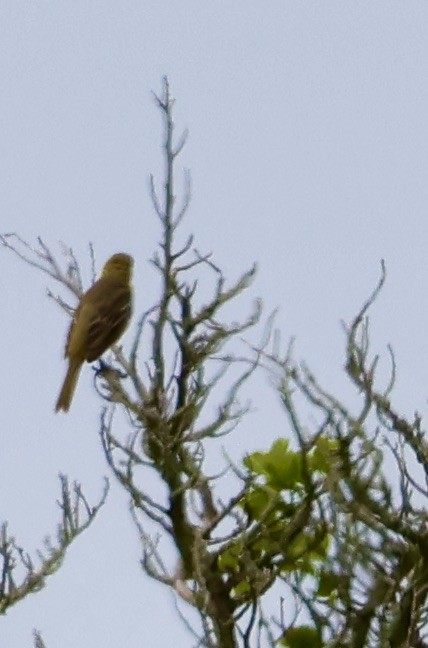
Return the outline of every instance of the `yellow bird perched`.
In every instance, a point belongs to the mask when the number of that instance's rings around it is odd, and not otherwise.
[[[124,253],[118,253],[109,258],[104,267],[100,278],[82,297],[76,309],[68,334],[65,350],[65,356],[68,360],[68,369],[55,409],[56,413],[60,410],[68,411],[72,400],[81,368],[84,361],[93,362],[118,340],[127,327],[132,312],[132,291],[130,283],[134,261],[132,257]]]

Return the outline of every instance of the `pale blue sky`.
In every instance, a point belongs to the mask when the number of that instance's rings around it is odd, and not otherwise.
[[[307,360],[329,388],[347,393],[342,374],[343,342],[340,319],[349,320],[369,294],[379,276],[380,258],[386,258],[388,283],[373,311],[373,339],[379,352],[390,341],[395,348],[399,370],[396,399],[405,412],[426,414],[428,302],[428,124],[428,3],[420,1],[234,1],[89,1],[3,0],[0,11],[0,232],[16,231],[31,242],[39,235],[56,250],[63,240],[86,262],[88,240],[95,244],[99,266],[112,251],[127,250],[136,257],[137,313],[151,304],[156,295],[157,281],[148,261],[160,236],[147,191],[147,175],[160,172],[160,118],[150,94],[160,88],[161,76],[168,73],[176,100],[176,126],[190,128],[190,139],[178,166],[192,169],[193,199],[184,231],[194,231],[200,250],[210,250],[231,279],[257,260],[260,274],[241,307],[260,294],[268,311],[280,305],[279,323],[285,339],[297,335],[296,354]],[[52,410],[65,367],[61,358],[66,322],[64,314],[45,298],[47,279],[0,249],[0,271],[4,309],[0,350],[2,359],[0,429],[0,519],[8,519],[20,542],[30,549],[41,544],[44,534],[55,530],[58,471],[78,479],[93,500],[101,490],[105,469],[97,436],[100,403],[91,391],[89,368],[85,371],[69,416],[56,416]],[[139,548],[122,493],[115,488],[95,525],[74,544],[62,568],[42,592],[27,599],[0,620],[0,648],[24,648],[32,645],[32,627],[41,629],[48,648],[185,647],[193,645],[174,611],[171,594],[145,577],[138,569]],[[256,412],[229,443],[235,457],[254,447],[264,448],[286,430],[267,380],[261,377],[252,395]]]

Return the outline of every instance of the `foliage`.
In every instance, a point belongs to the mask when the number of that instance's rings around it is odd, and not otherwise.
[[[313,493],[312,505],[325,526],[328,542],[324,554],[309,559],[309,565],[296,563],[290,573],[281,573],[280,577],[295,603],[294,619],[290,625],[282,621],[282,645],[297,646],[309,630],[301,619],[311,620],[312,637],[305,645],[344,647],[386,646],[390,647],[425,646],[427,630],[427,513],[422,503],[427,498],[428,451],[419,414],[409,421],[395,410],[390,400],[395,378],[395,363],[391,348],[392,370],[390,382],[383,391],[376,385],[378,358],[370,359],[368,320],[366,314],[382,287],[385,279],[385,270],[382,264],[382,275],[376,290],[349,327],[345,327],[347,341],[345,372],[356,390],[360,403],[354,411],[321,387],[307,366],[294,363],[290,353],[284,358],[270,357],[278,374],[279,391],[293,433],[299,444],[301,462],[307,466],[308,478],[304,488],[306,494]],[[318,413],[319,423],[311,433],[304,428],[297,411],[296,400],[302,396],[315,418]],[[284,472],[291,463],[288,458],[283,464]],[[274,474],[281,471],[273,461]]]

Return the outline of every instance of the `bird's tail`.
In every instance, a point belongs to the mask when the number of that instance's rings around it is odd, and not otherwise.
[[[70,360],[69,365],[65,379],[60,393],[55,408],[56,413],[61,410],[66,412],[69,410],[82,364],[83,363]]]

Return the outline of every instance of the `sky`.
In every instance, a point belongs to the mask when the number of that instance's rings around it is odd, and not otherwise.
[[[307,362],[327,388],[339,395],[349,393],[343,373],[344,341],[341,321],[350,321],[377,283],[381,259],[386,259],[387,284],[371,312],[373,350],[385,356],[385,376],[388,368],[386,345],[392,343],[399,369],[394,399],[403,414],[426,413],[428,374],[426,335],[428,327],[428,126],[428,3],[384,0],[336,1],[244,0],[208,2],[125,1],[3,0],[0,6],[0,232],[15,232],[33,244],[39,235],[59,255],[62,242],[74,249],[90,282],[89,241],[94,244],[98,267],[115,251],[127,251],[135,257],[136,315],[156,300],[159,283],[149,261],[161,236],[147,190],[150,172],[160,178],[162,126],[151,93],[160,91],[162,75],[168,75],[175,100],[176,129],[189,128],[190,137],[177,166],[177,194],[183,169],[191,169],[194,195],[181,236],[193,232],[200,251],[210,251],[231,281],[256,261],[259,269],[255,283],[240,300],[239,313],[249,309],[256,296],[263,299],[266,315],[278,306],[277,324],[284,342],[295,335],[295,355]],[[0,283],[3,298],[0,389],[3,403],[0,413],[0,514],[22,545],[33,551],[48,533],[55,534],[59,471],[79,481],[92,502],[100,495],[105,468],[97,432],[101,402],[92,391],[90,368],[83,373],[73,407],[67,416],[54,415],[53,408],[65,368],[61,353],[68,320],[45,293],[57,288],[49,279],[0,248]],[[128,513],[126,496],[115,486],[96,523],[73,544],[62,567],[42,591],[21,602],[0,620],[0,648],[31,647],[33,627],[40,630],[48,647],[160,648],[192,646],[192,640],[177,616],[172,594],[146,577],[138,567],[139,543]],[[237,459],[253,449],[267,449],[274,439],[287,433],[287,425],[268,377],[260,377],[250,392],[254,412],[224,445]],[[123,345],[132,339],[132,323]]]

